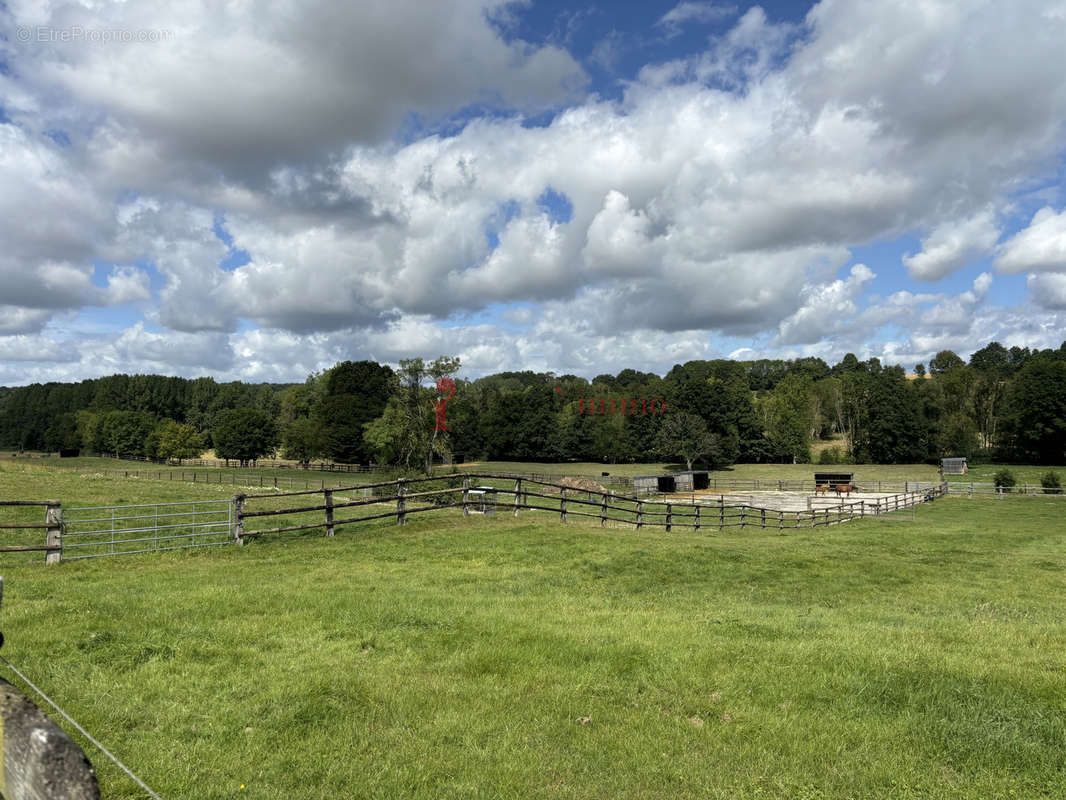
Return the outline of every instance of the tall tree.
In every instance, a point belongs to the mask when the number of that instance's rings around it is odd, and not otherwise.
[[[1066,361],[1043,357],[1032,357],[1019,372],[1013,385],[1009,404],[1012,412],[1011,424],[1017,456],[1043,464],[1060,464],[1066,461]]]
[[[941,350],[930,360],[929,367],[930,373],[934,375],[946,372],[955,367],[960,367],[966,364],[957,354],[950,350]]]
[[[164,460],[176,459],[179,464],[185,459],[199,457],[204,449],[202,438],[194,426],[186,423],[179,423],[173,420],[164,420],[157,428],[157,440],[156,455]]]
[[[321,398],[314,406],[313,416],[320,422],[323,453],[335,461],[343,463],[364,463],[370,460],[371,453],[364,440],[364,426],[381,415],[390,396],[390,382],[394,374],[390,368],[371,361],[345,361],[324,372],[321,381]],[[304,390],[313,394],[317,389]]]
[[[274,453],[280,442],[279,430],[274,418],[265,412],[251,408],[224,410],[218,414],[212,433],[216,455],[226,460],[237,460],[243,465]]]
[[[721,458],[719,437],[711,433],[703,419],[695,414],[683,412],[675,412],[665,416],[661,425],[659,440],[659,453],[666,458],[680,457],[684,459],[688,470],[692,470],[695,461],[705,456],[710,456],[712,463],[719,462]]]
[[[379,453],[389,455],[390,459],[409,468],[418,464],[428,475],[432,473],[433,456],[450,454],[449,431],[438,426],[438,410],[443,406],[445,420],[447,407],[446,384],[454,392],[455,386],[453,376],[460,368],[460,358],[441,356],[428,364],[421,358],[402,360],[391,382],[392,395],[381,417],[365,426],[365,435]],[[433,389],[424,385],[427,381],[433,383]]]

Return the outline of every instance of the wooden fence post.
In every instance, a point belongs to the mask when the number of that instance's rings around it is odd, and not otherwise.
[[[701,524],[701,507],[698,503],[695,507],[695,515],[694,530],[700,530]]]
[[[244,545],[244,536],[243,515],[245,500],[245,495],[239,494],[234,496],[233,500],[234,510],[234,525],[233,532],[234,540],[237,545]]]
[[[639,500],[637,502],[636,522],[636,526],[638,530],[642,529],[643,525],[643,501]]]
[[[405,500],[406,490],[406,479],[402,478],[398,480],[397,493],[397,508],[396,512],[398,525],[405,525],[406,521],[406,504]]]
[[[0,680],[0,794],[13,800],[34,800],[46,798],[57,800],[100,800],[101,794],[93,769],[81,748],[31,701],[8,682]]]
[[[761,512],[761,528],[765,530],[766,526],[766,509],[762,507]]]
[[[607,496],[605,492],[601,497],[601,527],[606,527],[607,521],[607,515],[608,511],[607,506]]]
[[[667,533],[671,532],[672,514],[672,506],[669,502],[666,505],[666,524],[665,529]]]
[[[325,502],[325,506],[326,536],[331,537],[335,535],[334,520],[333,495],[333,490],[323,490]]]
[[[46,509],[46,545],[54,549],[46,550],[46,565],[59,564],[61,560],[62,536],[62,513],[60,504],[49,504]]]
[[[567,491],[564,487],[560,492],[560,508],[561,522],[566,523],[566,491]]]
[[[513,514],[516,519],[518,517],[521,504],[522,488],[522,479],[517,477],[515,485],[514,510]]]
[[[469,477],[464,477],[463,481],[462,504],[462,512],[464,517],[469,516],[469,510],[468,506],[469,498],[470,481]]]

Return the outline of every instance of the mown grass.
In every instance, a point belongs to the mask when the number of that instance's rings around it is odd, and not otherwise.
[[[919,507],[916,524],[871,521],[781,534],[756,530],[669,534],[556,523],[543,514],[463,518],[454,510],[412,517],[408,525],[369,523],[342,529],[332,540],[315,534],[269,537],[240,548],[67,564],[52,568],[3,560],[5,653],[167,798],[501,797],[898,798],[1062,797],[1066,790],[1063,749],[1066,744],[1066,624],[1061,606],[1066,577],[1059,502],[1039,498],[949,499]],[[79,486],[74,475],[14,475],[4,467],[0,489],[60,495]],[[135,785],[93,753],[106,798],[141,798]],[[110,489],[100,481],[85,481],[79,499],[98,501]],[[136,492],[171,486],[142,482]],[[112,487],[134,497],[130,482]],[[174,492],[206,489],[175,483]]]

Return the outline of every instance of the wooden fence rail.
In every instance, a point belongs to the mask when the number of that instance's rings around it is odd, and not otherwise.
[[[45,543],[40,545],[0,545],[0,552],[22,552],[45,551],[47,564],[56,564],[60,562],[62,543],[62,521],[61,502],[57,500],[0,500],[0,507],[45,507],[45,518],[43,523],[25,522],[0,522],[0,531],[13,530],[45,530]]]
[[[234,538],[239,543],[250,537],[324,528],[329,536],[338,526],[394,517],[401,526],[411,514],[461,507],[464,517],[479,509],[493,512],[503,507],[517,516],[522,510],[555,513],[564,524],[569,517],[580,517],[638,528],[661,527],[670,532],[677,528],[697,530],[704,528],[754,527],[781,530],[827,526],[909,508],[946,491],[944,483],[932,488],[867,499],[842,500],[829,506],[804,510],[785,510],[755,506],[748,503],[727,503],[723,496],[712,506],[689,501],[641,499],[531,478],[526,475],[468,473],[439,477],[407,479],[331,489],[236,496]],[[322,517],[273,528],[249,529],[245,524],[248,519],[322,513]],[[324,502],[307,505],[249,510],[246,504],[322,493]],[[340,519],[335,515],[338,508],[389,505],[389,511]],[[342,498],[344,492],[392,488],[381,495],[351,500]],[[472,480],[497,482],[514,479],[513,487],[493,485],[472,486]],[[461,481],[461,486],[437,486],[416,492],[409,489],[431,483],[453,483]],[[511,496],[509,503],[499,496]],[[461,492],[460,501],[452,499]]]

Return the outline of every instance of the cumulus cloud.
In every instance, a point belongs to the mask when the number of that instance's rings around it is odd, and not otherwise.
[[[184,365],[230,375],[289,376],[356,353],[386,359],[465,348],[478,365],[582,370],[621,355],[654,370],[707,352],[708,337],[764,337],[786,352],[865,341],[886,326],[915,325],[915,335],[891,352],[920,352],[924,343],[992,335],[973,327],[976,318],[988,319],[988,275],[957,297],[906,291],[871,299],[873,271],[859,264],[841,278],[855,247],[925,231],[920,251],[902,257],[911,278],[935,282],[994,251],[998,272],[1054,273],[1066,267],[1066,214],[1043,208],[1024,231],[995,246],[1014,194],[1062,157],[1066,21],[1035,0],[1000,6],[971,2],[861,4],[822,0],[801,27],[779,24],[753,6],[701,52],[644,68],[617,102],[573,93],[584,77],[571,56],[555,44],[519,42],[499,0],[308,6],[258,8],[150,2],[138,4],[9,3],[0,10],[12,24],[167,29],[167,41],[93,47],[68,43],[1,44],[0,102],[14,123],[0,126],[0,303],[11,309],[0,333],[45,333],[54,314],[88,305],[147,304],[147,326],[106,342],[93,341],[90,359],[125,370],[159,363],[171,335]],[[1037,307],[1029,327],[1012,322],[1001,329],[1037,342],[1060,308],[1058,285],[1050,275],[1029,281]],[[521,305],[521,329],[455,325],[456,320],[498,305]],[[711,21],[722,7],[685,1],[663,16],[659,27]],[[435,135],[421,132],[466,107],[461,123]],[[556,108],[567,105],[543,124],[530,125],[521,112]],[[542,198],[565,198],[565,215]],[[475,118],[471,104],[495,111]]]
[[[946,222],[935,228],[927,238],[922,240],[922,251],[913,255],[904,255],[903,262],[911,276],[919,280],[936,281],[965,266],[967,262],[990,252],[999,236],[992,209],[985,209],[978,214],[965,220]]]
[[[32,30],[113,29],[158,32],[157,41],[101,45],[73,42],[11,43],[13,69],[42,96],[80,103],[105,113],[111,122],[103,154],[117,148],[149,169],[158,169],[171,159],[205,165],[254,182],[271,165],[318,161],[324,153],[343,150],[351,141],[379,141],[391,134],[411,111],[431,118],[451,113],[473,102],[535,110],[567,99],[584,78],[573,57],[558,47],[505,39],[492,20],[507,6],[506,0],[453,0],[428,4],[412,0],[395,0],[340,6],[327,2],[256,7],[198,2],[172,3],[150,0],[133,7],[123,2],[94,2],[91,7],[63,3],[9,2],[9,19]],[[145,141],[144,149],[128,149],[127,139]]]
[[[0,305],[0,335],[38,333],[52,316],[51,310],[32,309],[8,305]]]
[[[1029,293],[1035,303],[1043,309],[1066,311],[1066,274],[1062,273],[1046,273],[1029,275],[1027,282]],[[1063,339],[1066,340],[1066,332]]]
[[[0,336],[0,363],[5,361],[20,362],[68,363],[80,360],[81,355],[76,347],[63,344],[44,335],[14,335]]]
[[[1034,271],[1057,271],[1066,270],[1066,211],[1057,214],[1051,207],[1044,207],[1034,215],[1028,227],[1014,235],[1004,243],[994,265],[999,271],[1011,273]]]
[[[859,311],[856,300],[865,288],[876,276],[865,264],[858,264],[852,267],[848,278],[817,286],[804,287],[804,305],[781,322],[775,344],[784,345],[810,344],[831,336]]]

